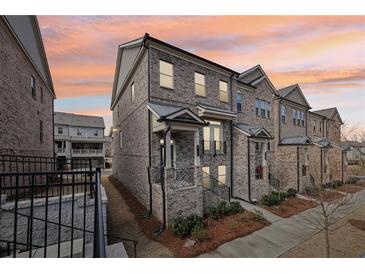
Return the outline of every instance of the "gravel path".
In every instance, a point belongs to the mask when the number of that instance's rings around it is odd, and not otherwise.
[[[107,230],[110,235],[133,239],[138,241],[137,248],[137,257],[145,258],[150,257],[154,258],[157,257],[173,257],[173,254],[166,248],[157,242],[146,237],[140,228],[134,216],[131,212],[124,199],[115,187],[108,180],[107,176],[102,176],[102,183],[105,189],[108,198],[107,211]],[[133,245],[124,243],[130,257],[133,257]]]

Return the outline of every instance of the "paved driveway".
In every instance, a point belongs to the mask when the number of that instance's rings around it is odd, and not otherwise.
[[[199,257],[256,257],[263,258],[278,257],[289,250],[305,241],[313,236],[317,233],[308,223],[304,217],[314,213],[315,209],[310,209],[288,218],[275,217],[273,213],[264,212],[264,216],[269,219],[272,223],[271,225],[253,233],[245,237],[235,239],[220,246],[214,251],[202,255]],[[357,197],[352,206],[345,212],[341,212],[338,217],[341,218],[360,207],[365,205],[365,189],[357,193]],[[242,202],[243,207],[248,207],[248,205]],[[251,204],[251,211],[254,207]]]

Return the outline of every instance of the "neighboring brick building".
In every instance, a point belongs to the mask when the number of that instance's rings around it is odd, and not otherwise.
[[[155,215],[166,224],[177,215],[201,214],[217,201],[231,197],[248,201],[258,200],[273,189],[299,188],[300,191],[311,182],[311,169],[309,163],[312,148],[317,147],[308,128],[309,112],[310,106],[297,84],[280,90],[276,89],[262,68],[258,65],[242,73],[237,72],[168,44],[146,34],[145,36],[119,46],[115,74],[111,106],[113,113],[113,175],[118,179]],[[332,122],[341,117],[335,115],[323,120],[323,128],[329,127],[329,136],[336,123]],[[336,168],[325,170],[337,170],[342,158],[336,153],[328,153],[327,157],[334,159]],[[331,144],[337,137],[335,129],[331,136]],[[320,169],[315,177],[324,176]],[[314,154],[322,149],[313,149]],[[313,116],[323,117],[322,113]],[[339,175],[332,174],[333,179]]]
[[[35,16],[0,16],[0,132],[0,153],[5,154],[27,155],[32,156],[46,156],[53,157],[54,153],[53,138],[53,102],[55,98],[55,94],[39,27]]]

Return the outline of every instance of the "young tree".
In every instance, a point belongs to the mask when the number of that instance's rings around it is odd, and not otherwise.
[[[333,185],[328,188],[317,186],[307,187],[305,191],[307,195],[313,197],[317,207],[312,210],[308,211],[304,216],[305,219],[310,226],[317,231],[323,231],[325,243],[326,257],[330,258],[330,246],[331,244],[329,235],[332,230],[333,232],[332,226],[338,221],[353,210],[354,205],[356,202],[357,193],[352,194],[342,195],[338,192],[334,190]],[[348,187],[346,184],[346,188]]]

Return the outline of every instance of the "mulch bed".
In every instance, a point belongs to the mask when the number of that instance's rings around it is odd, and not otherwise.
[[[162,224],[153,216],[146,218],[138,217],[145,215],[148,211],[123,185],[110,175],[109,180],[123,196],[132,213],[134,214],[139,225],[146,236],[160,243],[172,251],[175,257],[194,257],[207,252],[214,250],[223,243],[230,241],[238,237],[242,237],[254,232],[270,224],[267,220],[260,218],[255,214],[249,211],[215,220],[208,217],[204,219],[204,223],[207,229],[207,240],[200,242],[196,242],[193,247],[184,247],[187,239],[181,239],[173,235],[171,231],[167,229],[157,237],[153,234]]]
[[[354,184],[355,185],[343,185],[335,189],[342,192],[350,193],[354,193],[358,192],[362,190],[362,188]]]
[[[349,219],[349,223],[355,227],[357,228],[365,231],[365,220],[353,219]]]
[[[331,202],[340,198],[344,197],[345,195],[342,194],[332,190],[333,191],[325,191],[321,193],[324,202]],[[306,196],[310,198],[319,199],[319,197],[318,195],[314,195],[304,194],[304,196]]]
[[[289,198],[284,201],[283,201],[278,205],[269,207],[269,206],[264,205],[260,204],[260,206],[261,206],[267,210],[281,217],[286,218],[292,216],[308,209],[316,207],[318,205],[313,201],[311,201],[298,198]]]

